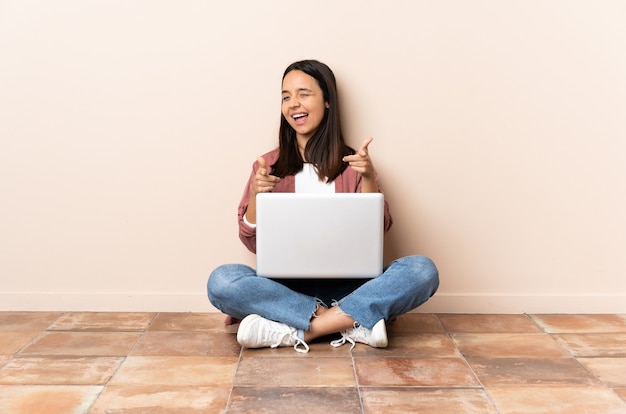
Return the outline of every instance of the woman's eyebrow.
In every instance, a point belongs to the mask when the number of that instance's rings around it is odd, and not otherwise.
[[[298,88],[297,91],[300,92],[312,92],[312,90],[307,88]],[[290,93],[290,92],[286,90],[282,90],[282,94]]]

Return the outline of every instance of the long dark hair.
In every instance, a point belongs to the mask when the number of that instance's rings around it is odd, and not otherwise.
[[[322,91],[324,100],[329,105],[319,127],[313,136],[308,140],[304,152],[307,161],[315,166],[320,180],[334,181],[348,166],[341,160],[344,156],[354,154],[354,150],[345,143],[341,127],[335,75],[327,65],[316,60],[304,60],[293,63],[287,67],[283,75],[282,80],[290,72],[296,70],[302,71],[315,79]],[[281,178],[289,175],[293,175],[302,170],[304,161],[298,149],[295,130],[290,126],[285,117],[281,114],[279,134],[279,156],[272,168],[272,174]]]

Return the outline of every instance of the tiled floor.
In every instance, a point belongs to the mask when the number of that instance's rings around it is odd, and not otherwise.
[[[242,350],[235,341],[235,327],[224,327],[220,314],[174,313],[44,313],[0,312],[0,413],[232,413],[542,413],[626,413],[626,315],[519,315],[407,314],[388,326],[391,346],[381,350],[358,344],[351,352],[349,345],[334,349],[325,342],[313,343],[309,354],[300,354],[289,348]]]

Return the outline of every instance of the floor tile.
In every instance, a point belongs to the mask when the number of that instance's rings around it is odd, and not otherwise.
[[[468,361],[482,383],[486,386],[508,386],[513,385],[526,386],[530,385],[545,386],[599,386],[598,380],[594,377],[578,362],[572,358],[558,358],[554,359],[536,358],[497,358],[469,357]]]
[[[447,332],[462,333],[537,333],[542,331],[527,315],[511,314],[437,314]]]
[[[188,414],[199,413],[224,413],[227,405],[230,387],[217,388],[213,387],[196,387],[148,386],[129,387],[109,386],[97,400],[89,414],[134,413],[159,414],[165,413],[174,414],[183,413]]]
[[[19,332],[20,331],[39,331],[47,329],[51,324],[59,318],[63,314],[60,312],[0,312],[0,332],[5,331]]]
[[[11,355],[19,351],[30,343],[42,333],[39,331],[32,331],[10,332],[4,331],[0,333],[0,354],[5,355]]]
[[[229,414],[239,414],[243,413],[260,414],[289,413],[322,413],[345,414],[358,414],[362,412],[356,388],[336,387],[290,387],[268,388],[234,387],[228,411]]]
[[[389,346],[386,348],[375,348],[362,344],[357,344],[352,352],[354,356],[363,357],[387,357],[391,356],[398,357],[461,357],[450,337],[446,334],[415,334],[411,336],[395,336],[389,338]],[[349,343],[344,346],[349,347]]]
[[[553,335],[559,343],[576,357],[626,357],[626,333],[602,333],[598,334],[565,334]]]
[[[239,355],[241,351],[241,346],[237,343],[235,335],[226,333],[218,332],[201,333],[199,332],[147,332],[139,341],[130,355],[141,356],[227,356],[235,357]]]
[[[380,350],[361,344],[331,347],[329,337],[312,342],[309,354],[300,354],[289,348],[242,349],[236,341],[237,325],[224,326],[224,315],[217,313],[0,312],[0,413],[109,413],[122,412],[171,413],[202,412],[221,413],[308,412],[361,413],[447,412],[514,413],[626,413],[626,315],[486,315],[409,313],[388,324],[389,346]]]
[[[426,313],[408,313],[397,318],[394,321],[387,324],[387,331],[390,336],[403,336],[424,333],[444,333],[445,331],[439,319],[434,314]]]
[[[530,315],[547,333],[604,333],[619,332],[626,333],[626,315],[604,314],[554,314],[552,315]]]
[[[488,414],[497,414],[497,411],[486,394],[482,389],[432,389],[407,387],[409,388],[365,388],[361,390],[363,401],[364,414],[404,414],[408,413],[441,414],[475,413]]]
[[[240,361],[234,383],[238,387],[313,387],[317,386],[326,387],[352,387],[356,386],[353,366],[350,358],[335,358],[331,357],[321,358],[310,357],[306,358],[294,356],[281,358],[265,358],[243,357]]]
[[[180,386],[201,386],[222,387],[231,385],[237,365],[238,358],[223,357],[172,356],[166,357],[157,356],[153,357],[135,356],[130,356],[123,362],[121,367],[111,380],[109,385],[126,386],[157,385]]]
[[[350,344],[335,348],[329,344],[330,340],[322,341],[323,342],[317,341],[309,344],[310,350],[308,354],[297,353],[292,347],[265,348],[251,349],[244,348],[242,352],[243,358],[252,357],[256,358],[273,357],[277,358],[290,357],[306,358],[339,357],[350,358]]]
[[[154,318],[155,313],[136,313],[96,312],[70,312],[61,316],[50,326],[49,330],[74,331],[141,331],[145,330]]]
[[[138,332],[47,332],[40,337],[36,342],[24,349],[21,353],[23,355],[62,355],[85,356],[122,356],[127,355],[137,341],[140,335]]]
[[[149,328],[149,331],[175,331],[198,332],[205,332],[214,331],[223,332],[229,328],[224,325],[225,315],[218,313],[159,313]]]
[[[355,358],[355,362],[358,381],[361,386],[418,386],[441,387],[474,387],[479,385],[475,377],[465,362],[460,358],[392,358]]]
[[[120,357],[83,357],[79,358],[51,357],[42,358],[38,357],[29,358],[17,357],[0,369],[0,384],[10,384],[21,385],[25,384],[36,385],[52,384],[57,385],[105,385],[124,359]]]
[[[622,414],[626,412],[626,404],[608,389],[600,387],[551,387],[547,388],[535,387],[518,387],[512,388],[500,387],[486,389],[502,414],[586,414],[591,413],[614,414]]]
[[[41,414],[62,414],[75,413],[86,414],[91,406],[98,396],[103,387],[99,386],[56,386],[52,385],[14,386],[9,385],[5,386],[0,386],[0,412],[10,414],[34,413]]]
[[[616,388],[612,390],[617,394],[617,395],[621,397],[621,398],[626,404],[626,387],[624,388]]]
[[[536,358],[556,358],[570,356],[552,337],[546,334],[520,334],[498,333],[490,333],[486,334],[454,334],[453,338],[458,348],[463,355],[468,356],[490,357],[495,358],[505,357]]]
[[[579,361],[588,368],[601,380],[611,387],[626,387],[626,358],[579,358]]]

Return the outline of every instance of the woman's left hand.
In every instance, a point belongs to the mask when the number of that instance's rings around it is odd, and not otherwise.
[[[354,155],[346,156],[343,159],[344,162],[347,162],[352,169],[361,174],[364,179],[370,179],[374,177],[375,172],[372,160],[369,156],[369,152],[368,148],[369,144],[373,141],[373,137],[368,137],[362,144],[360,148]]]

